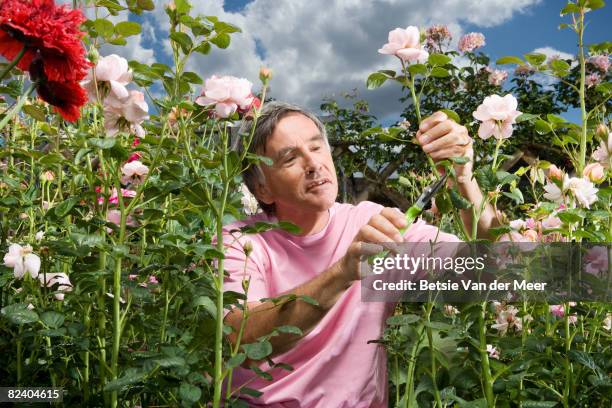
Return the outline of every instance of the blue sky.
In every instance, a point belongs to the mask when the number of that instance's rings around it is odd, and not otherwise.
[[[380,69],[399,69],[396,59],[378,54],[377,50],[386,42],[387,33],[394,28],[415,25],[424,28],[432,24],[447,24],[453,34],[455,43],[462,34],[473,31],[483,32],[487,44],[482,50],[495,60],[503,55],[519,55],[542,48],[548,53],[575,54],[577,39],[570,29],[558,30],[559,24],[567,21],[558,15],[565,2],[554,0],[438,0],[427,2],[416,0],[288,0],[208,0],[194,3],[193,14],[215,15],[242,28],[242,33],[233,35],[230,47],[226,50],[215,50],[205,57],[195,57],[188,67],[204,78],[213,74],[246,77],[258,87],[257,72],[261,66],[268,66],[275,72],[270,91],[273,97],[302,105],[316,111],[324,97],[340,98],[341,94],[356,88],[360,97],[367,99],[374,113],[386,125],[394,122],[403,108],[398,101],[400,94],[399,87],[388,84],[374,91],[365,90],[365,80],[370,73]],[[154,12],[142,14],[143,34],[130,40],[128,47],[112,50],[142,62],[169,62],[167,42],[167,23],[162,7],[157,7]],[[585,37],[585,44],[609,40],[608,22],[612,20],[612,6],[587,14],[588,27]],[[577,119],[576,112],[568,112],[568,119]]]

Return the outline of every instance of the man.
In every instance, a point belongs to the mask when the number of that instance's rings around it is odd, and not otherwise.
[[[247,318],[240,344],[251,343],[280,326],[291,325],[301,329],[303,335],[283,334],[271,338],[273,361],[292,365],[293,371],[273,367],[262,361],[246,361],[244,367],[255,364],[272,375],[273,381],[264,380],[248,369],[240,367],[234,371],[232,389],[244,386],[263,392],[260,397],[246,397],[250,406],[328,408],[387,407],[387,374],[385,349],[381,346],[367,341],[381,337],[386,318],[393,312],[392,303],[365,303],[360,300],[359,269],[360,258],[380,252],[379,242],[426,242],[437,237],[438,241],[458,241],[455,236],[443,233],[419,220],[411,226],[405,225],[404,216],[396,209],[383,207],[370,201],[354,205],[336,203],[338,188],[335,170],[324,126],[314,115],[298,107],[273,101],[264,107],[258,120],[250,150],[271,159],[273,164],[249,168],[244,175],[245,182],[265,212],[224,227],[224,241],[227,249],[225,264],[228,275],[224,289],[243,293],[242,280],[249,280],[247,299]],[[438,112],[422,122],[417,138],[424,150],[435,160],[460,156],[472,157],[472,141],[465,129]],[[296,235],[280,230],[239,237],[229,231],[256,221],[288,221],[300,227],[301,233]],[[471,178],[471,163],[456,167],[460,192],[478,206],[483,198],[477,184]],[[235,328],[229,339],[234,345],[244,314],[242,310],[234,309],[226,315],[225,322]],[[494,221],[492,208],[486,207],[478,227],[484,235]],[[277,305],[259,299],[277,297],[284,294],[297,294],[298,299]],[[318,307],[301,300],[298,296],[308,296],[318,301]],[[471,213],[461,215],[467,225],[471,225]],[[399,229],[409,227],[402,237]]]

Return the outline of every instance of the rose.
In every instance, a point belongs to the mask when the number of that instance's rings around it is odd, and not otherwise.
[[[473,114],[474,118],[482,122],[478,131],[479,137],[485,140],[492,136],[499,140],[509,138],[513,131],[512,125],[521,112],[516,110],[518,103],[515,97],[510,94],[508,94],[503,97],[496,95],[492,95],[485,98],[482,104],[478,106],[477,110]]]
[[[140,184],[143,180],[144,176],[148,175],[149,168],[138,160],[133,160],[123,165],[121,168],[123,175],[121,179],[121,183],[126,184],[131,183],[135,185]]]
[[[68,292],[72,291],[72,285],[68,277],[65,273],[47,273],[45,274],[40,274],[38,277],[40,281],[41,285],[48,287],[58,284],[57,291],[61,293],[55,293],[54,296],[57,300],[64,300],[64,292]]]
[[[418,62],[422,63],[426,61],[429,55],[427,51],[423,50],[420,41],[420,34],[418,28],[414,26],[410,26],[405,29],[397,28],[389,32],[388,37],[388,43],[385,44],[377,51],[382,54],[395,55],[403,61],[412,62]]]
[[[608,257],[609,249],[605,246],[595,246],[587,250],[584,258],[585,264],[585,272],[596,275],[600,272],[608,271],[609,266]]]
[[[14,277],[18,279],[24,278],[25,274],[30,274],[31,278],[36,278],[38,276],[41,264],[41,260],[36,254],[32,253],[32,248],[30,245],[22,246],[18,244],[10,244],[8,251],[3,258],[5,266],[13,268]]]
[[[548,169],[547,176],[549,180],[559,180],[559,181],[563,179],[563,171],[553,164],[548,167]]]
[[[215,105],[215,112],[218,117],[223,118],[227,118],[239,109],[246,110],[253,104],[252,83],[243,78],[238,78],[231,76],[227,76],[219,77],[214,75],[205,81],[205,85],[200,96],[194,101],[199,105],[204,106]]]
[[[601,164],[597,163],[591,163],[584,168],[583,172],[583,176],[591,181],[595,183],[600,183],[604,181],[605,177],[605,169]]]
[[[145,133],[141,125],[144,120],[148,118],[148,105],[144,99],[144,95],[141,91],[130,90],[128,97],[120,100],[110,99],[106,99],[104,103],[104,125],[108,136],[114,137],[121,131],[130,131],[134,133],[139,137],[144,137]]]
[[[100,58],[94,69],[90,71],[85,79],[81,84],[87,91],[91,101],[96,101],[98,94],[102,99],[109,98],[115,103],[119,103],[120,100],[128,98],[129,94],[125,86],[132,80],[132,73],[129,68],[127,60],[115,54]]]
[[[470,52],[485,45],[485,38],[483,34],[475,32],[470,33],[466,34],[460,38],[458,46],[459,50],[463,52]]]
[[[612,150],[612,133],[608,133],[607,140],[600,142],[600,146],[593,152],[592,157],[599,162],[605,167],[609,167],[609,163],[610,153]]]

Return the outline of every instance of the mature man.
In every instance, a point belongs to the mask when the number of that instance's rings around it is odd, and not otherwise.
[[[227,249],[225,264],[228,274],[224,289],[242,292],[242,280],[249,280],[247,299],[247,321],[241,340],[242,344],[253,342],[279,326],[288,325],[300,327],[303,335],[285,334],[272,337],[273,361],[292,365],[293,371],[271,367],[265,362],[246,361],[244,367],[255,364],[272,375],[273,381],[261,380],[253,371],[241,367],[234,371],[232,389],[246,386],[264,393],[258,398],[248,397],[249,406],[345,408],[387,407],[387,374],[385,350],[381,346],[367,341],[380,338],[386,318],[392,313],[393,304],[360,302],[359,259],[373,253],[373,244],[389,242],[426,242],[437,237],[438,241],[458,241],[455,236],[443,233],[419,219],[401,236],[399,229],[406,227],[403,215],[396,209],[383,207],[370,201],[355,205],[336,203],[338,190],[336,174],[324,126],[314,115],[298,107],[273,101],[264,107],[255,130],[251,151],[270,158],[274,164],[250,168],[243,174],[246,183],[265,212],[224,227],[224,239]],[[417,138],[424,150],[435,160],[460,156],[472,157],[472,141],[466,130],[439,112],[422,122]],[[229,231],[256,221],[289,221],[301,228],[299,236],[278,229],[238,238]],[[471,164],[456,167],[460,192],[478,206],[483,198],[478,186],[471,178]],[[305,295],[316,299],[318,306],[299,300],[284,303],[280,306],[259,299],[276,297],[283,294]],[[236,330],[229,337],[234,344],[245,312],[234,308],[224,320]],[[484,235],[493,221],[493,209],[488,206],[479,222],[479,232]],[[467,225],[471,225],[471,213],[461,215]],[[248,240],[253,248],[244,251]]]

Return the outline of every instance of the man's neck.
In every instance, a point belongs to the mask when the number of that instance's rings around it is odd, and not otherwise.
[[[324,229],[328,222],[330,215],[330,211],[326,210],[318,212],[299,212],[291,211],[293,212],[277,211],[276,216],[279,221],[288,221],[298,226],[301,231],[298,235],[303,236],[316,234]]]

